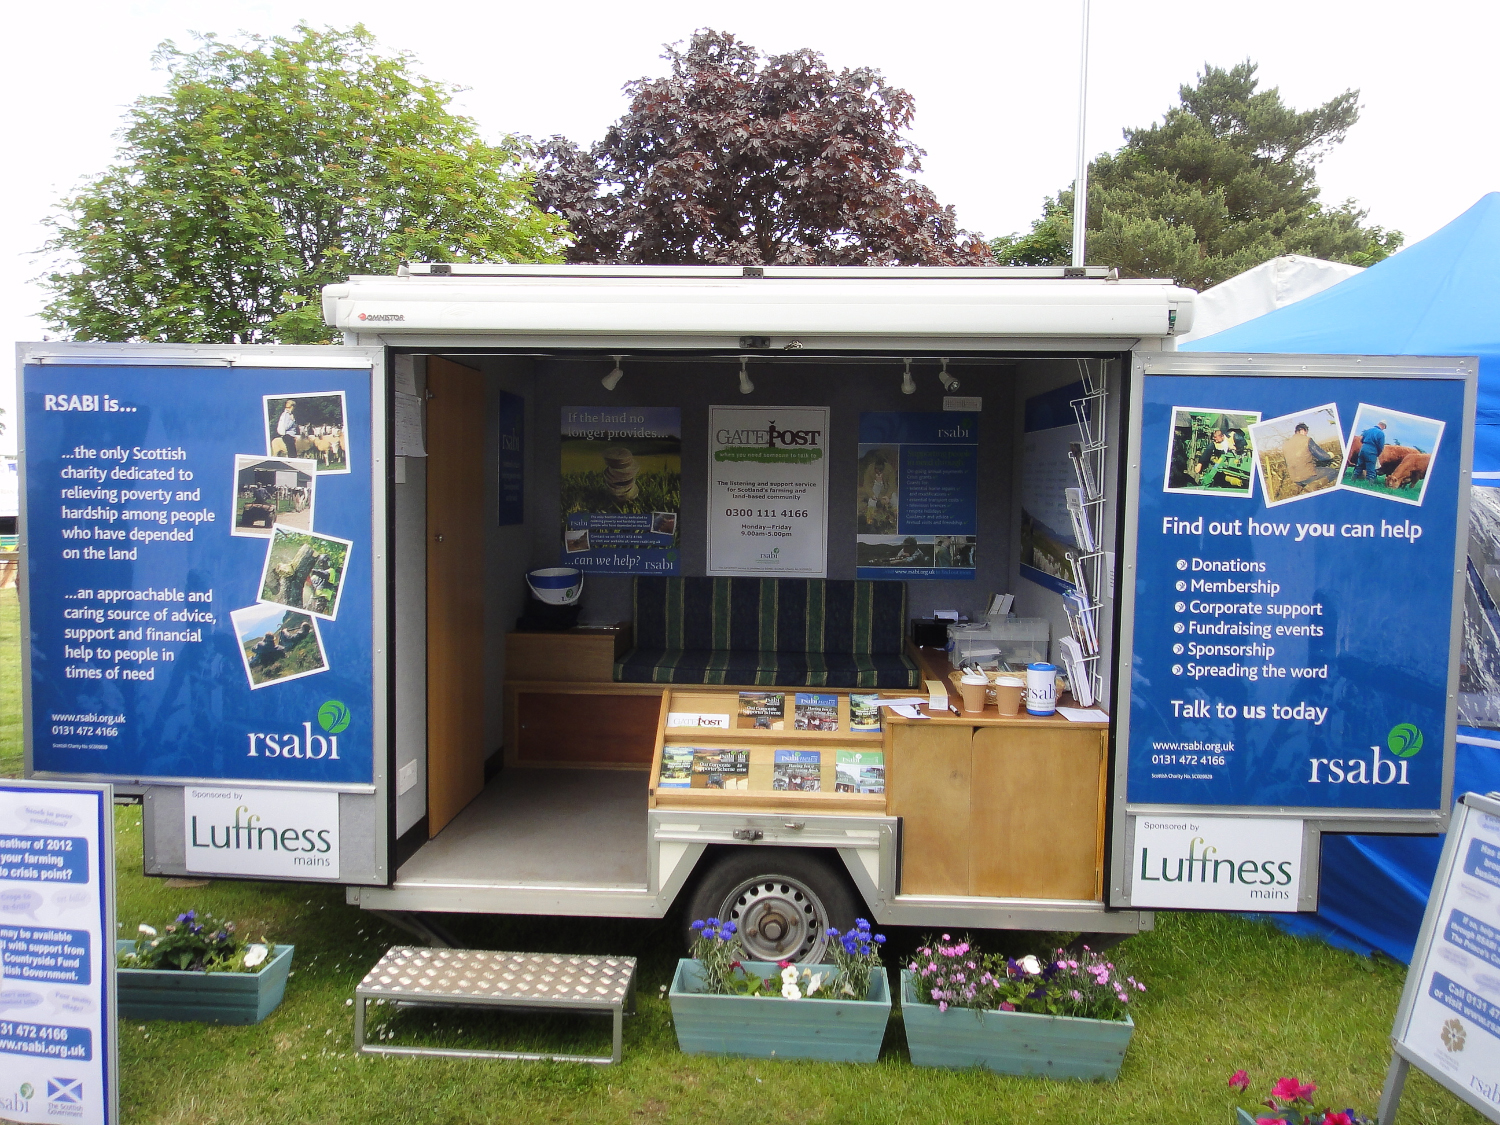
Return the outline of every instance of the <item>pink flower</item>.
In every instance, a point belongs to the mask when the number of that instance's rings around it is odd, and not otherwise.
[[[1314,1094],[1318,1087],[1314,1084],[1307,1084],[1299,1087],[1297,1098],[1310,1103]]]
[[[931,991],[931,995],[933,999],[940,999],[942,995],[941,989],[933,988]]]
[[[947,1010],[948,1006],[945,1002],[940,1002],[938,1005],[940,1012],[943,1012]]]
[[[1285,1119],[1280,1117],[1256,1117],[1256,1125],[1285,1125]]]
[[[1270,1092],[1270,1097],[1278,1100],[1295,1101],[1302,1097],[1305,1088],[1309,1093],[1317,1087],[1304,1087],[1296,1078],[1282,1077],[1277,1080]]]
[[[1325,1115],[1323,1119],[1323,1125],[1354,1125],[1353,1119],[1345,1111],[1334,1111],[1330,1110]]]
[[[1016,1010],[1015,1005],[1009,1002],[1002,1001],[1000,1005],[1000,1010],[1011,1012]]]
[[[1248,1089],[1250,1082],[1247,1072],[1241,1069],[1234,1072],[1228,1080],[1228,1087],[1235,1089],[1244,1090]]]

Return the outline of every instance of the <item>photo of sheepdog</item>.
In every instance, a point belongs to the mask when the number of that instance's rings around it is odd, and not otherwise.
[[[317,624],[311,616],[277,605],[262,603],[234,611],[230,614],[245,670],[252,690],[325,671],[328,665]]]
[[[268,456],[314,460],[319,473],[345,474],[350,472],[351,458],[344,391],[264,396],[263,407]]]
[[[291,607],[328,620],[336,619],[347,572],[348,558],[353,545],[350,541],[302,531],[277,524],[269,544],[261,578],[259,600]]]
[[[1372,405],[1361,403],[1357,408],[1339,484],[1340,488],[1367,493],[1414,506],[1422,505],[1428,476],[1444,430],[1445,422]]]

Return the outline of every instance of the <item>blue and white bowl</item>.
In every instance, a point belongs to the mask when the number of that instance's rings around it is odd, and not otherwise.
[[[544,603],[552,605],[569,605],[575,603],[580,596],[584,573],[577,568],[565,567],[532,569],[526,575],[527,582],[534,596]]]

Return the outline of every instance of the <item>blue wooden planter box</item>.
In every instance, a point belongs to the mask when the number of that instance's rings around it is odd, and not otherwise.
[[[294,952],[294,945],[278,944],[259,973],[205,972],[124,968],[117,969],[118,1015],[127,1019],[191,1021],[233,1025],[258,1024],[278,1006],[283,999]],[[116,942],[116,954],[133,951],[135,942],[123,939]]]
[[[1133,1020],[1113,1021],[1002,1011],[951,1008],[944,1012],[917,997],[910,970],[902,970],[902,1013],[912,1063],[919,1066],[960,1069],[981,1067],[1002,1074],[1081,1079],[1116,1079],[1134,1029]]]
[[[875,972],[867,1000],[787,1000],[776,998],[713,995],[702,992],[701,965],[693,959],[680,959],[668,996],[680,1049],[689,1054],[763,1058],[795,1058],[842,1062],[876,1062],[891,1010],[889,981],[884,969]],[[780,971],[775,963],[745,962],[746,970],[762,977],[776,976]],[[832,966],[799,965],[803,969],[832,972]]]

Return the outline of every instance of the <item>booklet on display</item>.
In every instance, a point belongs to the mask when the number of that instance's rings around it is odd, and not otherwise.
[[[795,693],[795,729],[810,731],[838,731],[838,696],[830,694],[804,693]]]
[[[880,715],[878,694],[851,694],[849,698],[850,702],[850,731],[855,732],[880,732],[882,728]]]
[[[877,794],[885,792],[885,773],[882,751],[841,751],[836,752],[836,791],[843,793],[856,793]]]
[[[749,752],[745,750],[699,748],[692,751],[691,774],[691,788],[748,790]]]
[[[753,729],[784,730],[785,697],[783,693],[754,692],[739,692],[737,724],[738,729]]]
[[[772,789],[780,791],[811,792],[821,791],[821,752],[814,750],[798,750],[787,749],[774,751]]]

